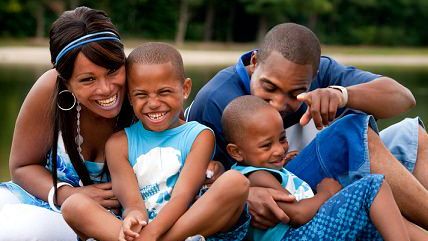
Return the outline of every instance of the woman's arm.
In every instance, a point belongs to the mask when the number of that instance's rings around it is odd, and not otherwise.
[[[44,200],[47,200],[48,193],[52,186],[52,180],[50,172],[44,166],[46,162],[46,153],[50,150],[53,130],[52,115],[51,107],[57,74],[55,70],[49,70],[42,75],[35,83],[27,95],[20,109],[15,125],[9,161],[9,166],[11,174],[12,180],[30,193]],[[69,187],[63,187],[59,190],[67,189]]]
[[[278,202],[278,206],[289,216],[290,220],[289,224],[295,227],[300,226],[306,223],[312,219],[322,204],[334,194],[332,190],[324,187],[327,185],[332,185],[332,179],[325,179],[319,184],[324,188],[320,188],[319,192],[312,198],[305,199],[298,202]],[[283,188],[277,179],[270,173],[266,171],[257,171],[252,173],[248,177],[252,186],[258,187],[271,188],[281,191],[285,193],[290,194],[287,190]]]
[[[22,105],[16,121],[9,160],[9,164],[12,180],[28,192],[41,199],[47,201],[47,197],[53,182],[50,172],[45,168],[46,160],[46,155],[51,149],[53,129],[53,114],[52,107],[53,95],[55,89],[57,73],[53,68],[45,72],[35,83],[27,95]],[[103,183],[80,187],[75,187],[64,186],[58,189],[57,193],[58,197],[58,204],[61,205],[65,199],[74,193],[79,192],[84,193],[105,207],[112,208],[117,208],[118,204],[117,200],[112,199],[111,183]]]
[[[214,148],[215,139],[213,133],[209,130],[203,130],[197,137],[193,143],[191,150],[188,155],[177,182],[174,188],[169,202],[164,206],[155,219],[151,222],[143,229],[143,233],[146,231],[155,237],[159,237],[172,227],[175,222],[186,212],[205,179],[205,173]]]

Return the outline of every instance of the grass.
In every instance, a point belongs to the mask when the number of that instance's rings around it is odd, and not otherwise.
[[[428,47],[414,47],[400,46],[396,47],[378,46],[337,46],[323,45],[322,50],[323,54],[335,54],[358,55],[407,55],[428,56]],[[259,45],[255,42],[245,43],[235,43],[213,42],[186,42],[178,48],[188,50],[207,50],[214,51],[212,50],[225,51],[237,51],[242,52],[255,48]],[[49,43],[48,39],[22,38],[0,38],[0,47],[15,46],[29,46],[48,47]],[[127,48],[133,48],[145,42],[152,41],[163,41],[162,40],[127,38],[122,40]],[[174,45],[174,41],[169,40],[164,41],[167,42]]]

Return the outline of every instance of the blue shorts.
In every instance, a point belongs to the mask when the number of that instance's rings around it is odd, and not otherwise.
[[[379,133],[382,140],[385,145],[398,160],[411,172],[413,172],[415,165],[417,157],[418,141],[418,130],[419,126],[425,129],[425,127],[422,121],[418,116],[414,118],[407,118],[402,121],[391,126],[383,130]]]
[[[369,210],[383,182],[383,175],[375,174],[368,175],[346,187],[325,202],[320,208],[316,215],[307,223],[297,228],[290,228],[281,240],[283,241],[306,240],[323,240],[327,241],[342,240],[368,240],[372,241],[379,240],[383,240],[380,234],[375,227],[370,219],[370,215]]]
[[[284,167],[305,181],[314,189],[321,180],[326,177],[331,177],[337,179],[344,187],[370,173],[370,167],[367,136],[367,130],[369,126],[377,132],[377,126],[373,117],[369,115],[360,113],[356,114],[349,114],[337,120],[331,125],[318,133],[315,139],[311,142],[292,160]],[[417,131],[419,125],[423,126],[422,122],[417,118],[413,119],[407,119],[388,128],[381,132],[381,138],[397,158],[409,171],[413,171],[416,160],[417,146]]]

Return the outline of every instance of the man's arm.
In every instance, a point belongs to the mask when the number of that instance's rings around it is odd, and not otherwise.
[[[335,119],[338,109],[344,107],[352,108],[358,110],[371,114],[377,119],[388,118],[395,116],[404,112],[415,106],[416,102],[413,95],[408,89],[391,78],[378,75],[349,66],[342,65],[330,58],[325,57],[321,59],[319,72],[314,83],[315,89],[298,96],[298,100],[305,102],[308,106],[307,110],[300,120],[300,125],[306,125],[312,118],[318,129],[321,129]],[[327,87],[333,85],[346,87],[347,99],[341,90]]]
[[[322,187],[319,191],[314,197],[302,200],[298,202],[297,201],[291,202],[277,202],[278,206],[289,216],[290,220],[289,224],[295,227],[300,226],[308,222],[313,218],[320,207],[324,202],[332,196],[336,192],[324,187],[330,185],[336,185],[330,183],[334,182],[330,179],[326,179],[321,182]],[[266,171],[257,171],[249,174],[250,186],[256,187],[271,188],[285,193],[290,194],[287,190],[283,188],[277,179],[270,173]]]
[[[378,119],[390,118],[400,114],[408,110],[416,105],[416,101],[411,91],[391,78],[387,77],[381,77],[369,82],[347,87],[348,93],[348,100],[347,107],[363,111],[372,115]]]

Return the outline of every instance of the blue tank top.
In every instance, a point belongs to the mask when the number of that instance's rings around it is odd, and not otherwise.
[[[136,176],[141,194],[144,199],[150,221],[154,219],[161,209],[168,202],[181,170],[190,151],[194,141],[203,130],[209,128],[196,122],[189,122],[177,127],[160,132],[154,132],[145,129],[140,121],[125,129],[128,142],[128,160],[133,169]]]
[[[312,190],[308,184],[289,171],[284,168],[277,170],[268,168],[248,166],[244,166],[235,164],[231,168],[240,172],[244,175],[247,175],[251,173],[256,171],[263,170],[267,171],[271,173],[281,182],[281,186],[291,193],[295,197],[297,201],[307,198],[310,198],[314,196],[314,194]],[[250,225],[248,236],[250,240],[259,241],[268,241],[281,240],[289,229],[288,225],[280,223],[275,226],[271,228],[264,230],[255,228]]]

